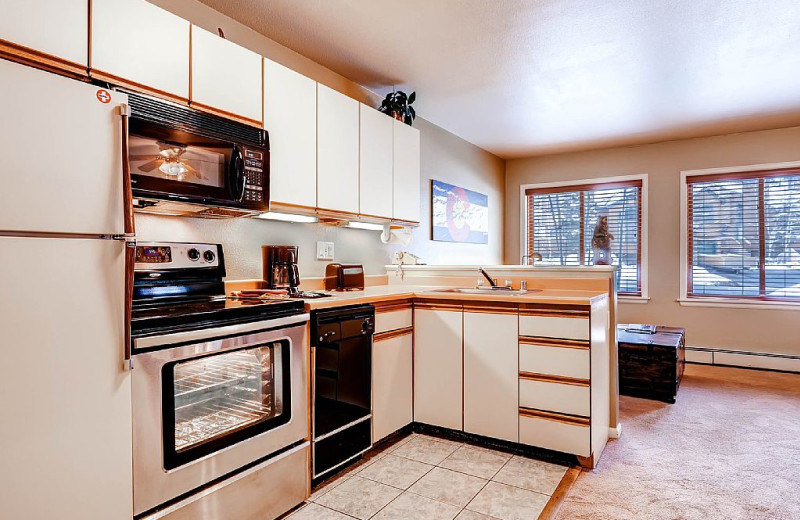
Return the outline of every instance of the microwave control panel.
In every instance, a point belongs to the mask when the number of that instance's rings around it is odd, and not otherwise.
[[[267,195],[265,187],[268,180],[267,175],[264,170],[265,154],[263,150],[251,149],[244,146],[244,166],[246,183],[243,198],[243,202],[249,205],[260,205],[265,204]]]

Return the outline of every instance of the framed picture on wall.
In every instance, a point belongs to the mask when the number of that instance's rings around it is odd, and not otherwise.
[[[488,196],[474,191],[435,180],[431,180],[431,212],[432,240],[439,241],[488,244]]]

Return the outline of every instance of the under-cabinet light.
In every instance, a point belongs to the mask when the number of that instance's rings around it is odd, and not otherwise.
[[[296,223],[314,223],[318,222],[318,218],[315,216],[304,215],[275,212],[266,212],[258,215],[257,218]]]
[[[384,231],[384,225],[382,224],[371,223],[361,222],[349,222],[348,227],[357,229],[361,229],[375,231]]]

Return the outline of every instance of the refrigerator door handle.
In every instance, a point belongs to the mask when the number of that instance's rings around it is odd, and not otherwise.
[[[124,234],[114,236],[114,240],[125,240],[125,304],[123,357],[125,366],[129,369],[133,369],[131,354],[131,346],[132,342],[131,333],[132,306],[136,245],[136,241],[129,151],[129,118],[131,114],[130,106],[126,104],[119,104],[119,111],[122,122],[122,149],[123,195],[124,225]]]

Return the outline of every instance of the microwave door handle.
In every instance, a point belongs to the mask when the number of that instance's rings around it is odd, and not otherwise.
[[[231,190],[233,197],[239,202],[243,201],[246,185],[246,176],[244,168],[244,162],[239,145],[233,147],[231,162],[232,176],[231,174],[232,182]]]

